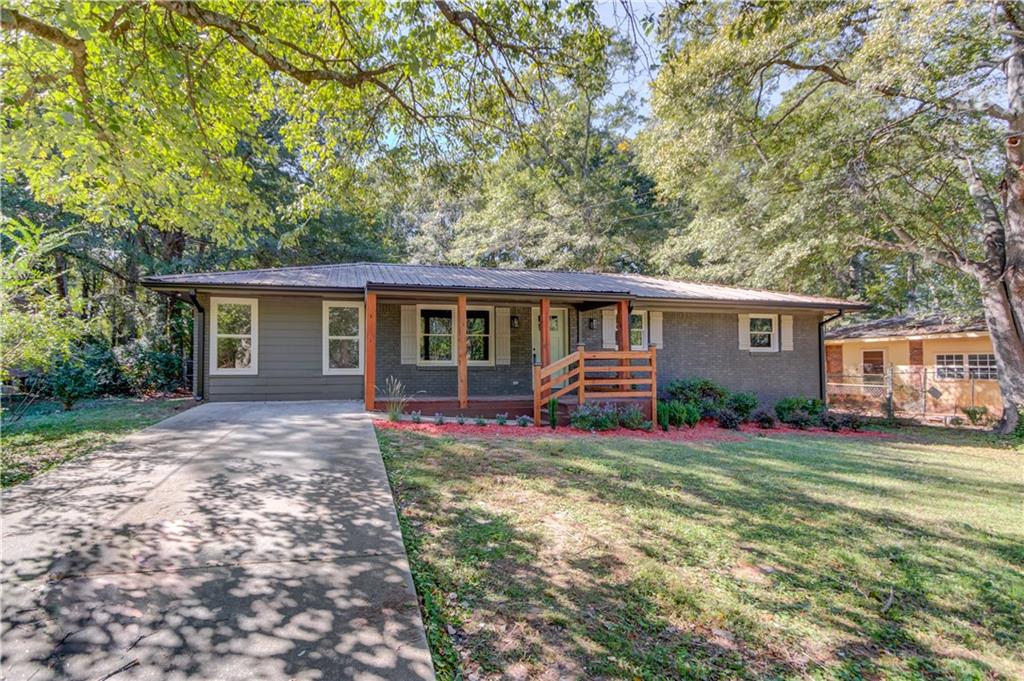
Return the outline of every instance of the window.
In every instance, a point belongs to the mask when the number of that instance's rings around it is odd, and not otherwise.
[[[749,315],[750,352],[772,352],[777,351],[776,315]]]
[[[938,354],[935,361],[936,365],[936,377],[939,379],[965,379],[964,354]]]
[[[354,301],[323,301],[323,374],[328,375],[361,374],[363,369],[362,353],[362,340],[364,336],[364,310],[363,303]]]
[[[866,350],[862,352],[862,375],[865,384],[882,384],[884,381],[885,365],[885,355],[884,350]]]
[[[456,308],[452,306],[418,306],[419,317],[418,342],[419,350],[418,363],[424,365],[453,365],[457,363],[456,350],[456,331],[455,318]],[[468,307],[467,312],[467,345],[468,363],[478,365],[493,365],[493,307]]]
[[[644,350],[648,349],[647,339],[648,335],[647,330],[647,312],[635,312],[630,314],[630,344],[632,350]]]
[[[489,310],[479,309],[467,310],[467,338],[468,360],[474,362],[489,363],[491,359],[492,314]]]
[[[257,375],[258,329],[258,299],[232,298],[221,298],[213,297],[211,301],[211,332],[210,371],[211,375]]]
[[[975,379],[993,380],[998,379],[996,361],[994,354],[968,354],[968,373],[970,378]]]

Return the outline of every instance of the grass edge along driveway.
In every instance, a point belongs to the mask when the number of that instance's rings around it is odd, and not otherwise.
[[[1020,526],[1021,454],[983,437],[901,434],[890,440],[800,436],[756,438],[736,443],[677,444],[617,439],[456,439],[378,430],[378,437],[389,473],[439,678],[592,678],[812,678],[971,679],[1024,677],[1024,535]]]

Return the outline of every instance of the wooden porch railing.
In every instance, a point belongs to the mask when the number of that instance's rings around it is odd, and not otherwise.
[[[657,422],[657,374],[656,351],[653,346],[645,351],[588,351],[581,344],[576,351],[557,361],[543,367],[538,364],[534,365],[534,392],[533,417],[535,425],[541,425],[541,413],[551,399],[556,399],[575,394],[578,404],[583,405],[587,400],[594,401],[629,399],[648,399],[652,424]]]

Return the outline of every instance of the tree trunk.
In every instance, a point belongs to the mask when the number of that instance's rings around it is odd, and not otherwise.
[[[1003,402],[1003,417],[997,428],[999,432],[1006,434],[1014,431],[1017,427],[1020,413],[1024,411],[1024,346],[1017,330],[1006,287],[1002,281],[982,282],[982,303],[996,361]]]

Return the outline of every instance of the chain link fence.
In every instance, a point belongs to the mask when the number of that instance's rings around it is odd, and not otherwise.
[[[853,410],[869,414],[890,415],[928,420],[946,420],[952,417],[966,415],[965,409],[985,408],[984,416],[998,419],[1002,412],[1002,400],[997,380],[993,378],[976,378],[961,370],[952,370],[948,367],[924,366],[890,366],[879,368],[879,373],[829,374],[826,392],[829,406],[837,409]]]

